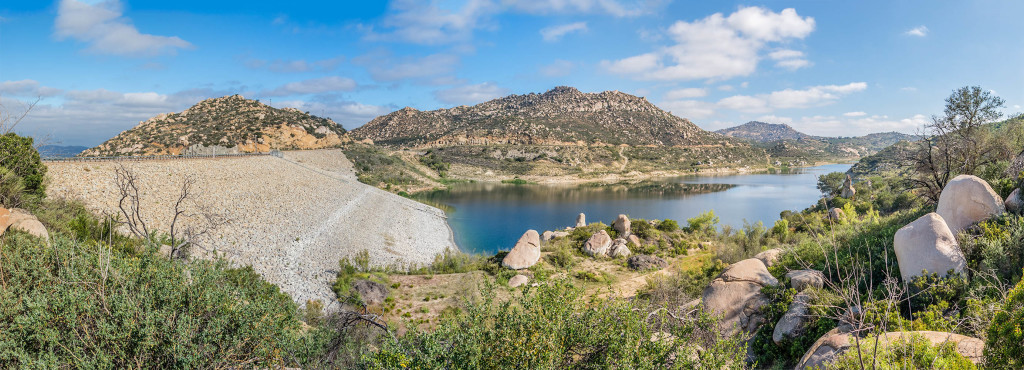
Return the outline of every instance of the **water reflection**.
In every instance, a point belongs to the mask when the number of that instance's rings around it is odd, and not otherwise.
[[[714,210],[724,224],[740,227],[745,220],[752,223],[759,221],[771,226],[782,210],[800,210],[815,203],[820,195],[816,187],[817,177],[823,173],[848,171],[850,164],[839,164],[814,167],[776,174],[706,175],[664,179],[629,185],[598,186],[536,185],[515,185],[495,183],[457,184],[450,190],[421,195],[426,201],[443,205],[458,244],[464,251],[489,254],[501,249],[509,249],[526,229],[547,230],[560,229],[573,224],[578,213],[586,213],[589,222],[602,221],[609,224],[620,212],[633,218],[656,219],[674,219],[685,225],[685,220],[708,210]]]

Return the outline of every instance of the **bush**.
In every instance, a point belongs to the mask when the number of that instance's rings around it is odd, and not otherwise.
[[[33,139],[29,137],[22,137],[12,133],[0,135],[0,166],[12,172],[15,178],[19,178],[25,193],[39,197],[45,196],[45,189],[44,178],[47,169],[42,162],[39,154],[33,146]]]
[[[699,216],[687,219],[688,224],[686,231],[693,233],[714,233],[716,225],[719,223],[719,218],[715,215],[713,210],[701,213]]]
[[[679,226],[676,220],[667,219],[662,221],[657,225],[657,229],[664,232],[673,232],[679,230]]]
[[[1024,368],[1024,282],[1019,282],[1008,294],[1002,311],[998,312],[994,318],[989,328],[984,352],[987,366],[994,368]]]
[[[930,341],[918,335],[907,335],[884,346],[878,346],[878,352],[874,352],[876,339],[870,338],[861,341],[859,353],[856,347],[842,354],[832,365],[829,369],[846,370],[863,369],[861,359],[863,357],[866,366],[877,365],[876,369],[949,369],[953,370],[968,369],[976,369],[975,365],[968,359],[957,352],[955,343],[948,342],[938,346],[932,345]]]
[[[702,329],[715,326],[713,318],[703,314],[674,326],[664,325],[656,326],[647,320],[650,310],[624,299],[585,299],[583,290],[561,279],[535,288],[529,287],[523,290],[520,296],[500,303],[496,301],[493,286],[484,287],[480,300],[466,302],[465,309],[445,318],[434,331],[412,331],[395,341],[387,341],[380,351],[365,357],[363,367],[374,369],[415,368],[484,369],[507,368],[657,368],[671,364],[680,368],[742,368],[743,347],[736,339],[719,337],[716,332]],[[657,322],[667,322],[667,315],[653,315]],[[694,353],[697,345],[704,349],[699,357]],[[659,329],[667,331],[673,335],[657,334]],[[665,340],[652,340],[656,336]]]

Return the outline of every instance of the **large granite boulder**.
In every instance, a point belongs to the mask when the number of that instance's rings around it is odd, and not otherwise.
[[[586,226],[586,217],[584,213],[580,213],[577,217],[575,227],[582,227]]]
[[[790,279],[791,288],[799,292],[803,291],[808,288],[822,288],[824,284],[824,276],[821,271],[813,270],[795,270],[787,273],[786,277]]]
[[[505,257],[502,262],[502,265],[511,269],[524,269],[532,266],[538,262],[541,256],[540,245],[540,236],[536,230],[529,230],[523,234],[511,251]]]
[[[787,311],[775,326],[772,338],[777,345],[782,343],[785,340],[789,340],[800,336],[804,331],[808,317],[808,306],[811,301],[811,296],[804,292],[795,295],[793,301],[789,306]]]
[[[16,208],[8,209],[0,208],[4,212],[0,212],[0,236],[7,230],[15,230],[25,232],[31,235],[47,240],[49,240],[48,232],[44,225],[32,214],[25,210]]]
[[[844,217],[844,213],[841,209],[833,207],[829,210],[828,215],[828,220],[834,221],[836,222],[840,221]]]
[[[585,243],[582,250],[587,254],[592,256],[607,255],[613,241],[608,233],[603,229],[592,235]]]
[[[945,343],[955,343],[957,352],[976,364],[980,364],[983,359],[984,342],[980,339],[947,332],[921,331],[912,331],[910,332],[889,332],[878,336],[878,342],[880,349],[901,340],[908,340],[910,336],[914,335],[922,337],[927,340],[933,345],[941,345]],[[796,367],[796,369],[808,369],[825,368],[827,363],[833,361],[845,352],[854,347],[853,336],[841,333],[836,328],[821,337],[810,347]],[[865,349],[869,354],[871,349]]]
[[[628,236],[631,232],[631,222],[627,216],[623,214],[619,214],[617,218],[612,224],[613,229],[617,232],[620,237]]]
[[[954,235],[969,226],[990,217],[1005,212],[1003,201],[985,181],[975,176],[967,175],[960,175],[947,183],[940,195],[936,211],[946,223]]]
[[[1024,200],[1022,200],[1021,195],[1020,188],[1016,188],[1007,197],[1004,201],[1005,210],[1009,212],[1018,213],[1022,212],[1022,205],[1024,205]]]
[[[642,242],[640,238],[634,234],[630,234],[626,239],[627,243],[631,243],[635,246],[641,246]]]
[[[625,239],[617,238],[613,243],[609,251],[609,256],[613,258],[623,258],[628,257],[631,253],[628,247]]]
[[[898,230],[894,237],[894,248],[897,258],[902,278],[906,280],[921,275],[923,270],[941,275],[945,275],[947,271],[962,272],[966,265],[966,261],[953,234],[941,215],[933,212],[925,215]]]
[[[757,259],[751,258],[732,264],[726,269],[703,290],[702,300],[706,308],[716,314],[721,316],[720,328],[724,334],[734,334],[741,330],[748,332],[754,332],[764,320],[759,309],[764,305],[770,303],[765,295],[760,292],[762,287],[778,285],[778,281],[768,272],[764,263]]]
[[[0,207],[0,235],[4,235],[3,234],[11,224],[10,219],[11,213],[5,208]]]
[[[763,251],[755,255],[754,258],[758,259],[768,267],[772,266],[778,261],[782,254],[783,250],[779,248],[774,248],[767,250]]]
[[[630,269],[638,271],[645,271],[654,269],[659,270],[668,266],[668,263],[664,260],[656,256],[648,255],[634,255],[627,260],[627,265]]]
[[[553,231],[546,231],[542,233],[540,237],[541,241],[549,241],[555,238]]]
[[[852,198],[856,192],[852,184],[852,179],[850,175],[847,175],[845,181],[841,190],[840,196],[844,198]]]

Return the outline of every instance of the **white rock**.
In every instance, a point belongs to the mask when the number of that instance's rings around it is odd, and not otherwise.
[[[894,237],[894,248],[898,261],[902,278],[906,280],[921,275],[923,270],[943,276],[950,270],[959,273],[965,268],[966,262],[953,234],[941,216],[934,212],[925,215],[898,230]]]
[[[577,217],[575,227],[582,227],[586,226],[586,217],[584,213],[580,213]]]
[[[946,223],[954,235],[969,226],[990,217],[1005,212],[1003,201],[985,181],[975,176],[967,175],[961,175],[948,182],[940,195],[936,211]]]
[[[1016,213],[1021,211],[1022,201],[1020,194],[1020,188],[1016,188],[1018,189],[1014,189],[1004,202],[1004,204],[1006,211]]]
[[[515,288],[521,286],[525,284],[530,280],[527,276],[520,274],[519,274],[509,279],[508,284],[509,288]]]
[[[511,251],[505,257],[502,261],[502,265],[511,269],[524,269],[532,266],[538,262],[540,258],[540,237],[536,230],[529,230],[523,234]]]
[[[593,256],[602,255],[607,255],[608,251],[612,244],[612,240],[609,234],[604,230],[600,230],[589,238],[585,243],[582,250],[589,255]]]

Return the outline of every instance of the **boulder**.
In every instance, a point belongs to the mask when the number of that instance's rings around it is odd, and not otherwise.
[[[909,332],[889,332],[878,336],[879,347],[885,347],[900,340],[906,340],[913,335],[919,336],[929,341],[933,345],[940,345],[948,342],[956,344],[957,352],[976,364],[980,364],[983,359],[984,342],[980,339],[947,332],[921,331],[913,331]],[[848,350],[854,347],[853,337],[848,334],[842,334],[836,328],[821,337],[810,347],[796,367],[796,369],[806,369],[825,368],[826,364],[834,360]],[[871,349],[866,349],[868,354]]]
[[[971,225],[995,215],[1003,213],[1005,209],[1003,201],[985,181],[975,176],[967,175],[960,175],[947,183],[940,195],[936,211],[946,223],[954,235]]]
[[[811,296],[804,292],[797,294],[794,298],[787,311],[775,326],[772,338],[775,344],[779,345],[785,340],[793,339],[800,336],[805,328],[808,317],[808,306],[811,301]]]
[[[383,284],[369,280],[359,280],[352,284],[352,289],[358,294],[364,304],[368,306],[378,305],[384,302],[388,295],[388,288]]]
[[[553,239],[554,237],[554,232],[550,231],[546,231],[541,234],[541,241],[548,241]]]
[[[755,255],[754,257],[764,263],[766,267],[770,267],[774,265],[778,261],[782,254],[783,250],[779,248],[775,248],[763,251]]]
[[[520,274],[519,274],[509,279],[508,284],[509,288],[515,288],[521,286],[525,284],[530,280],[527,276]]]
[[[832,221],[839,221],[843,218],[844,214],[844,213],[841,209],[833,207],[829,211],[828,215],[828,219]]]
[[[642,240],[634,234],[630,234],[626,239],[627,243],[631,243],[635,246],[641,246]]]
[[[737,262],[727,268],[703,291],[702,300],[706,308],[716,314],[721,316],[720,328],[724,334],[729,335],[734,334],[741,330],[749,333],[755,331],[764,320],[759,309],[764,305],[770,303],[766,296],[760,292],[762,287],[778,285],[778,281],[768,272],[764,263],[757,259],[752,258]]]
[[[586,226],[586,217],[584,213],[580,213],[577,217],[575,227],[582,227]]]
[[[852,185],[852,179],[850,175],[847,175],[843,187],[842,187],[840,196],[844,198],[852,198],[856,192]]]
[[[609,251],[609,256],[613,258],[625,257],[629,257],[631,253],[626,243],[627,243],[625,239],[619,238],[614,242]]]
[[[619,236],[628,236],[631,232],[631,223],[627,216],[623,214],[619,214],[617,218],[612,224],[613,229],[616,230]]]
[[[631,270],[643,271],[655,269],[658,270],[662,269],[668,266],[668,263],[664,260],[656,256],[648,255],[634,255],[627,260],[627,265]]]
[[[569,236],[569,232],[561,231],[556,231],[551,235],[553,235],[552,239],[564,238],[565,237]]]
[[[1020,187],[1012,191],[1010,195],[1005,199],[1004,204],[1006,211],[1016,213],[1020,213],[1022,209],[1022,201],[1020,191]]]
[[[894,248],[902,277],[905,281],[922,274],[923,270],[944,275],[950,270],[959,273],[965,268],[966,261],[953,234],[941,215],[933,212],[925,215],[898,230],[894,237]]]
[[[33,215],[27,211],[21,209],[14,208],[7,210],[6,222],[0,215],[0,226],[4,226],[0,231],[1,235],[5,229],[15,230],[25,232],[31,235],[47,240],[49,240],[48,232],[44,225]]]
[[[534,230],[529,230],[523,234],[511,251],[505,257],[502,261],[502,265],[508,268],[517,270],[527,268],[534,265],[539,261],[541,253],[540,248],[540,238],[538,232]]]
[[[582,250],[589,255],[593,256],[602,255],[607,255],[608,251],[612,244],[612,240],[609,234],[604,230],[600,230],[589,238],[585,243]]]
[[[824,284],[824,276],[821,271],[813,270],[795,270],[787,273],[786,277],[790,279],[790,283],[792,288],[799,292],[801,292],[808,288],[822,288]]]
[[[11,224],[10,217],[11,213],[5,208],[0,207],[0,235],[2,235]]]

